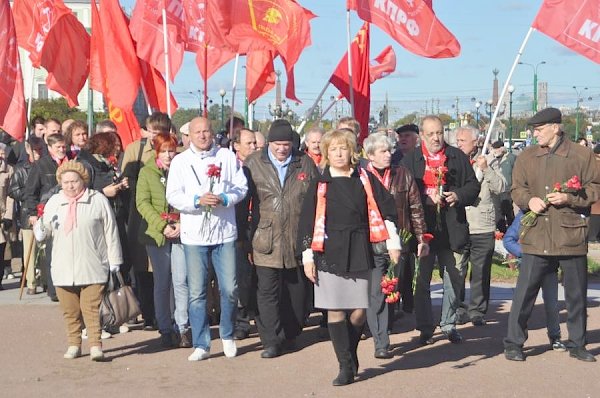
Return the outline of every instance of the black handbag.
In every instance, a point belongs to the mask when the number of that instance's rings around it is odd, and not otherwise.
[[[135,318],[141,314],[140,306],[131,286],[125,285],[120,272],[110,272],[109,277],[102,300],[100,307],[100,315],[101,325],[103,329],[110,327],[117,327],[125,323],[130,319]]]

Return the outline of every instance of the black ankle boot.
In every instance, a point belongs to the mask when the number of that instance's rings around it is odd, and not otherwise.
[[[350,339],[346,320],[333,323],[328,323],[328,328],[330,336],[339,365],[340,370],[338,375],[332,382],[333,386],[341,386],[353,383],[354,381],[354,372],[353,370],[354,364],[351,352]]]

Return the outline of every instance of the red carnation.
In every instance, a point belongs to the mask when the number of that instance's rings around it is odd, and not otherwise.
[[[43,216],[44,212],[45,204],[41,203],[36,206],[37,213],[37,217],[40,218]]]
[[[307,177],[306,173],[302,172],[298,174],[297,179],[301,181],[303,181],[307,179]]]
[[[434,238],[433,234],[429,233],[424,233],[422,237],[423,243],[427,243],[428,244]]]

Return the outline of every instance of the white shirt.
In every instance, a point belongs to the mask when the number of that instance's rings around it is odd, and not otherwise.
[[[227,149],[214,147],[207,151],[200,151],[191,144],[189,149],[178,155],[173,159],[170,167],[166,190],[166,197],[169,204],[180,211],[181,233],[180,237],[183,244],[194,245],[214,245],[234,241],[237,236],[234,205],[242,200],[247,192],[247,181],[242,169],[238,165],[234,153]],[[210,180],[207,171],[210,164],[221,166],[221,176],[214,184],[212,191],[215,195],[223,194],[226,198],[226,206],[220,205],[210,209],[203,206],[195,208],[195,198],[209,192]]]

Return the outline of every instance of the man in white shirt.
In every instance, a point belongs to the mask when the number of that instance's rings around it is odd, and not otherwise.
[[[189,126],[190,148],[174,158],[171,165],[167,183],[166,196],[169,204],[181,212],[181,239],[185,251],[189,292],[189,313],[194,351],[187,359],[191,361],[203,360],[209,357],[210,349],[210,333],[206,307],[206,294],[208,278],[208,264],[210,255],[219,283],[221,315],[219,329],[225,356],[229,358],[236,356],[237,351],[233,336],[238,296],[237,289],[235,258],[235,241],[237,234],[234,205],[245,197],[247,190],[247,181],[242,169],[238,165],[235,155],[230,150],[216,146],[214,142],[214,134],[208,119],[199,117],[192,120]]]

